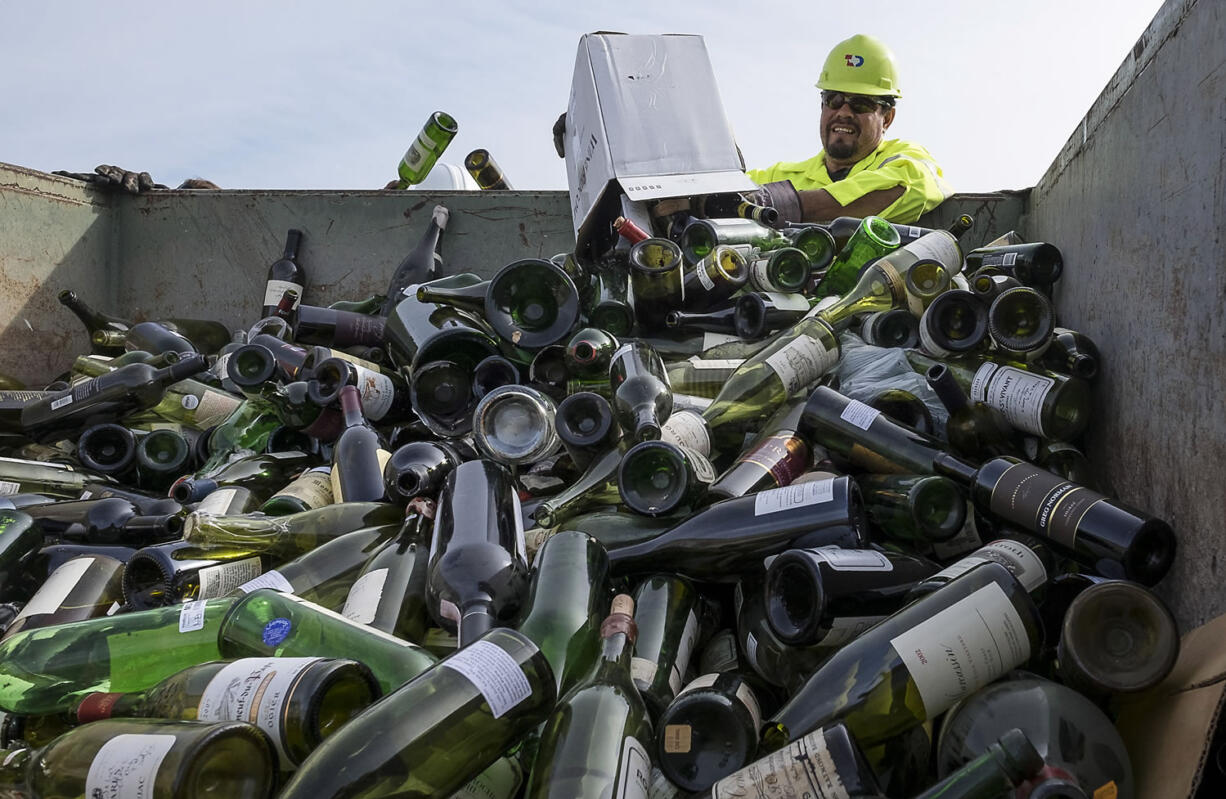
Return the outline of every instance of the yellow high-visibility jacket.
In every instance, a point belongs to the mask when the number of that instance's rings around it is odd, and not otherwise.
[[[759,184],[788,180],[799,190],[825,189],[839,204],[845,205],[871,192],[903,185],[905,192],[879,215],[893,222],[910,224],[954,193],[944,180],[942,171],[928,151],[916,143],[895,139],[884,140],[874,152],[853,166],[847,177],[833,182],[827,171],[823,152],[808,160],[797,162],[780,162],[764,169],[747,170],[749,178]]]

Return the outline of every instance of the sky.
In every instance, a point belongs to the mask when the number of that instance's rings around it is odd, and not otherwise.
[[[926,145],[958,192],[1034,186],[1161,6],[1160,0],[932,0],[928,2],[757,0],[571,2],[512,0],[496,2],[392,0],[234,2],[0,0],[0,161],[41,170],[91,171],[99,163],[117,164],[174,187],[187,177],[203,177],[230,189],[381,189],[431,111],[444,110],[456,117],[460,130],[441,160],[459,164],[471,149],[488,148],[516,189],[566,189],[565,165],[552,148],[550,128],[567,105],[579,38],[590,31],[701,34],[712,63],[724,110],[749,167],[808,158],[817,153],[818,90],[813,86],[828,49],[854,33],[869,33],[887,42],[898,59],[902,96],[890,135]]]

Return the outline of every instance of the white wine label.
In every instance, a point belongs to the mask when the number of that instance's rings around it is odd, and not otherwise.
[[[51,410],[56,410],[72,403],[74,398],[69,394],[51,401],[49,405]]]
[[[429,145],[423,145],[421,141],[421,137],[419,134],[419,138],[414,140],[408,149],[403,159],[404,163],[412,169],[416,169],[426,158]]]
[[[222,563],[200,569],[197,575],[199,586],[199,599],[205,599],[220,597],[258,577],[263,569],[259,556]]]
[[[231,662],[218,671],[204,688],[197,709],[197,719],[201,721],[244,721],[258,726],[268,734],[277,749],[283,767],[293,766],[284,750],[282,722],[282,711],[300,675],[307,667],[322,659],[315,657],[293,657],[289,658],[243,658]]]
[[[1030,655],[1030,642],[1020,615],[998,583],[992,582],[889,641],[913,679],[928,717],[935,717],[961,699],[1026,661]]]
[[[638,657],[632,657],[631,664],[631,672],[632,678],[639,686],[642,691],[653,682],[658,671],[658,667],[655,661],[649,659]]]
[[[304,286],[290,281],[271,279],[266,282],[266,289],[262,306],[273,307],[278,306],[285,292],[291,290],[297,293],[292,309],[299,308],[304,292]]]
[[[834,478],[806,482],[758,492],[755,496],[755,517],[799,507],[814,505],[832,501],[834,497]]]
[[[781,380],[788,396],[808,386],[824,374],[837,363],[839,355],[837,347],[833,352],[824,347],[821,342],[802,332],[772,354],[766,357],[765,361]]]
[[[705,421],[701,415],[692,411],[680,411],[672,413],[661,427],[661,440],[691,449],[705,456],[709,456],[711,451],[711,443],[710,434]]]
[[[946,231],[936,231],[924,235],[905,245],[905,249],[920,259],[930,259],[935,260],[948,268],[952,266],[954,270],[960,267],[962,260],[962,253],[955,237]]]
[[[678,445],[681,450],[688,456],[693,467],[696,476],[701,482],[708,483],[713,483],[717,477],[714,468],[706,456],[702,453],[692,448],[686,447],[683,445]]]
[[[1032,593],[1047,582],[1047,574],[1043,562],[1031,548],[1020,542],[1010,539],[1001,539],[987,544],[968,556],[955,563],[933,576],[952,580],[975,566],[988,562],[996,562],[1006,567],[1019,581],[1028,592]]]
[[[740,337],[735,335],[708,331],[704,331],[701,347],[704,351],[723,344],[741,341]]]
[[[63,563],[48,577],[27,603],[11,624],[31,616],[53,613],[60,608],[95,560],[91,557],[77,557]]]
[[[202,393],[194,412],[194,425],[202,429],[221,423],[241,404],[242,400],[225,392],[209,390]]]
[[[831,622],[829,630],[819,643],[820,647],[840,647],[850,642],[867,630],[885,618],[885,616],[865,616],[863,617],[835,617]]]
[[[333,503],[333,497],[330,478],[331,467],[316,467],[302,474],[276,494],[277,496],[288,497],[299,499],[311,509],[322,507]]]
[[[837,571],[864,571],[885,572],[892,571],[892,563],[884,553],[875,550],[863,549],[845,549],[835,546],[808,550],[813,557],[826,563],[833,569]]]
[[[619,765],[618,784],[612,799],[647,799],[651,782],[651,761],[643,744],[631,735],[624,739]]]
[[[665,726],[663,733],[663,748],[666,753],[672,753],[685,754],[690,752],[692,747],[692,727],[688,724],[670,724]]]
[[[826,745],[823,731],[819,730],[803,737],[717,782],[711,789],[711,799],[739,799],[746,797],[777,799],[850,799],[833,758]]]
[[[1045,399],[1055,385],[1054,379],[1012,367],[985,365],[978,370],[972,383],[971,399],[984,402],[1002,413],[1009,423],[1020,430],[1039,436],[1046,435],[1042,426],[1042,412]]]
[[[715,283],[709,274],[705,261],[699,264],[694,268],[698,279],[702,286],[708,291],[714,289]]]
[[[687,360],[695,370],[734,370],[744,363],[744,359],[704,359],[697,356],[693,356]]]
[[[11,496],[20,493],[21,488],[21,484],[17,482],[2,480],[0,480],[0,495],[7,496]],[[86,498],[83,493],[82,498]]]
[[[941,542],[933,542],[932,549],[938,560],[946,560],[959,557],[975,550],[982,546],[983,542],[978,532],[975,517],[974,507],[968,500],[966,514],[966,520],[961,531],[951,539]]]
[[[1002,266],[1015,266],[1017,261],[1018,253],[1014,252],[1004,253],[1002,261]]]
[[[800,311],[807,312],[810,306],[808,301],[804,295],[792,293],[786,293],[767,291],[762,294],[771,300],[777,309],[788,311]]]
[[[174,735],[140,734],[121,734],[104,743],[95,754],[87,774],[84,795],[90,799],[153,799],[153,786],[159,769],[166,755],[174,746],[176,739]]]
[[[357,381],[356,385],[361,397],[363,412],[370,421],[377,421],[383,418],[391,407],[395,394],[395,389],[391,379],[379,372],[368,369],[362,366],[354,365]]]
[[[669,677],[669,683],[671,691],[675,695],[682,687],[684,674],[688,667],[699,632],[699,621],[696,612],[692,610],[689,614],[679,642]]]
[[[375,618],[382,596],[389,568],[374,569],[360,577],[352,585],[342,611],[343,616],[359,624],[370,624]]]
[[[179,620],[179,633],[193,632],[203,629],[205,625],[206,601],[198,600],[184,603],[181,608]]]
[[[880,411],[858,400],[851,399],[840,415],[840,418],[862,430],[868,430],[872,423],[881,415]]]
[[[238,590],[248,594],[260,588],[268,588],[285,593],[295,593],[292,585],[277,569],[272,569],[238,586]]]
[[[235,498],[239,493],[241,489],[234,487],[216,489],[208,494],[197,505],[195,510],[200,513],[215,515],[225,515],[230,508]]]
[[[532,686],[519,665],[512,656],[490,641],[477,640],[444,660],[439,665],[453,670],[463,675],[476,687],[489,705],[494,718],[499,718],[532,694]]]

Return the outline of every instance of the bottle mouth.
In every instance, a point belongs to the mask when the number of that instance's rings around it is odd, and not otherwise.
[[[590,392],[580,392],[567,397],[558,407],[556,419],[558,433],[564,443],[577,447],[586,447],[594,445],[607,437],[613,424],[612,410],[608,400],[601,395]]]
[[[1037,291],[1024,287],[1016,287],[1002,292],[992,303],[988,312],[989,332],[996,343],[1004,349],[1014,352],[1033,352],[1049,343],[1055,329],[1055,314],[1050,301]]]
[[[556,412],[552,399],[528,386],[501,386],[483,397],[473,414],[474,443],[487,457],[507,465],[519,465],[539,460],[555,451],[559,443],[554,424]]]
[[[765,585],[766,615],[769,627],[782,642],[789,645],[800,645],[816,643],[820,637],[821,622],[825,601],[819,570],[814,561],[800,552],[781,555],[768,567]]]
[[[667,514],[679,508],[694,487],[692,480],[692,471],[674,445],[656,440],[648,440],[633,446],[623,457],[618,469],[618,490],[623,502],[636,512],[653,517]]]
[[[541,259],[523,259],[504,266],[490,281],[484,303],[486,320],[499,336],[514,345],[530,349],[555,344],[570,333],[578,319],[580,308],[578,289],[564,270],[549,261]]]
[[[634,271],[645,276],[656,278],[675,272],[681,264],[683,259],[682,248],[669,239],[650,238],[632,245],[627,262]],[[706,252],[715,247],[713,241]],[[695,225],[686,229],[686,236]]]
[[[957,486],[948,478],[935,476],[917,483],[912,491],[911,501],[914,521],[917,527],[929,541],[938,542],[948,541],[960,533],[966,521],[966,502]]]
[[[261,344],[246,344],[234,350],[227,361],[226,368],[229,379],[238,386],[245,388],[255,388],[272,378],[276,371],[277,365],[275,357],[269,349]]]
[[[766,327],[766,313],[765,304],[761,297],[753,293],[741,295],[737,300],[734,312],[734,324],[737,335],[744,339],[756,339],[764,335]]]
[[[951,352],[963,352],[973,350],[981,345],[988,332],[987,311],[972,293],[961,290],[950,290],[938,296],[928,308],[925,314],[933,314],[927,331],[940,347]]]
[[[1061,667],[1072,672],[1070,676],[1075,680],[1081,679],[1115,692],[1133,692],[1147,689],[1161,681],[1173,668],[1178,652],[1178,629],[1171,612],[1157,596],[1140,586],[1123,581],[1110,581],[1091,586],[1080,593],[1066,611],[1057,651]]]

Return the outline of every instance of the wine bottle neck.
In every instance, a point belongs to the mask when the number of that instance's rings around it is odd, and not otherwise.
[[[301,231],[294,229],[288,230],[283,256],[284,260],[296,261],[301,240],[302,235]]]
[[[496,626],[496,620],[493,612],[492,601],[487,598],[471,601],[462,608],[462,616],[459,625],[459,637],[458,646],[462,648],[476,640]]]
[[[944,452],[938,452],[933,457],[933,464],[936,472],[950,477],[966,485],[974,485],[978,472],[978,468],[955,456]]]

